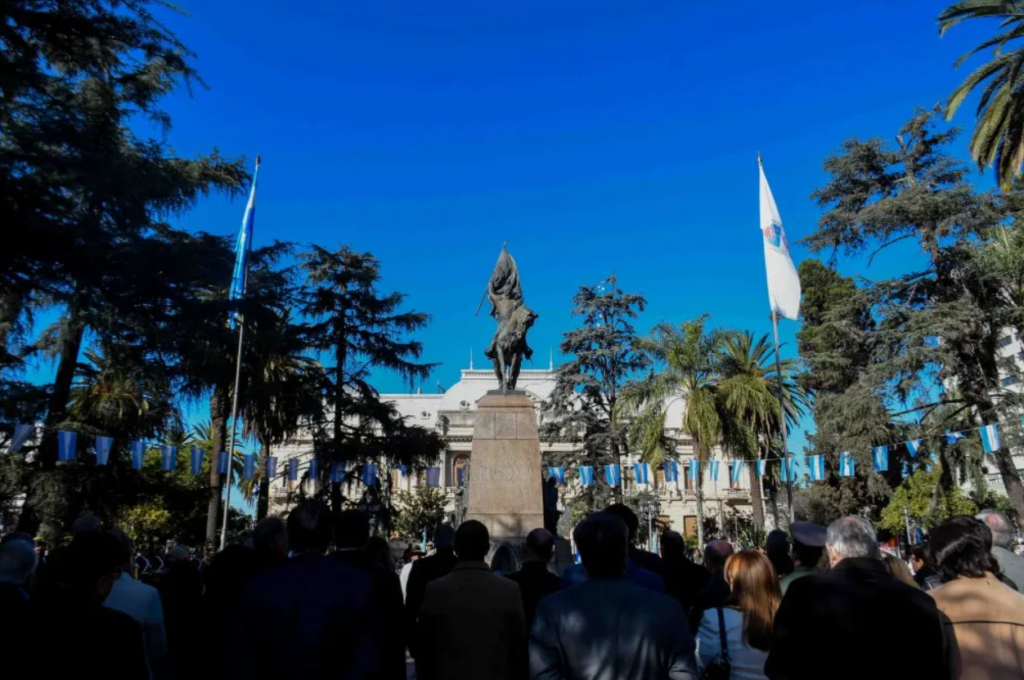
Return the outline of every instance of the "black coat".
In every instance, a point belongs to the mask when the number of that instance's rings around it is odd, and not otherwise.
[[[725,581],[722,570],[710,575],[704,587],[698,592],[689,611],[689,621],[692,633],[696,636],[703,614],[707,610],[724,606],[731,593],[731,589]]]
[[[378,617],[381,622],[383,642],[380,648],[379,666],[381,673],[379,677],[385,680],[405,680],[407,674],[405,657],[406,637],[401,585],[398,575],[380,566],[363,550],[341,550],[332,555],[339,563],[362,572],[372,578],[378,609]]]
[[[413,563],[407,583],[405,606],[407,631],[415,630],[417,621],[422,605],[427,585],[431,582],[449,574],[457,563],[453,548],[438,548],[435,554],[421,559]],[[410,638],[410,653],[415,656],[415,646]]]
[[[664,577],[663,561],[657,554],[631,546],[629,549],[629,558],[637,565],[659,576]]]
[[[521,570],[507,576],[519,585],[526,619],[527,631],[533,623],[539,602],[544,597],[560,590],[560,578],[548,571],[546,564],[540,562],[532,561],[524,564]]]
[[[770,680],[791,680],[827,678],[831,680],[906,680],[910,678],[942,680],[951,677],[947,661],[948,644],[934,600],[926,594],[889,576],[880,560],[869,558],[849,558],[840,562],[833,570],[803,577],[790,585],[775,618],[773,640],[764,671]]]
[[[710,574],[704,566],[696,564],[685,558],[664,562],[666,592],[677,600],[688,615],[691,610],[698,596],[710,580]]]

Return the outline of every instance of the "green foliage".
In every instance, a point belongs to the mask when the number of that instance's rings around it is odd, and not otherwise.
[[[930,472],[921,469],[910,476],[895,491],[888,505],[882,509],[878,527],[897,535],[902,535],[905,531],[904,507],[906,508],[912,523],[929,529],[954,516],[975,514],[978,510],[977,506],[958,486],[943,492],[938,488],[940,472],[936,469]]]
[[[122,508],[115,519],[116,525],[128,534],[135,544],[148,543],[156,537],[169,534],[171,530],[171,514],[164,506],[161,499],[154,500]]]
[[[425,529],[429,538],[432,536],[435,528],[444,522],[445,514],[446,497],[443,490],[420,486],[411,492],[403,491],[398,494],[397,516],[394,526],[399,535],[409,539],[419,539]]]

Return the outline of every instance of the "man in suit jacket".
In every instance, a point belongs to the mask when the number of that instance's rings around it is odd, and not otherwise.
[[[506,578],[493,574],[484,560],[490,548],[489,534],[485,526],[478,521],[470,520],[461,524],[455,536],[455,551],[460,560],[450,574],[434,581],[427,586],[416,633],[418,654],[416,658],[416,668],[418,680],[522,680],[526,679],[526,633],[524,612],[518,584]]]
[[[332,532],[329,512],[322,502],[312,499],[300,503],[288,516],[288,534],[294,557],[255,575],[244,585],[233,624],[230,628],[229,654],[226,665],[231,677],[248,680],[277,680],[307,678],[342,678],[350,680],[378,677],[377,668],[380,629],[372,578],[325,555]]]
[[[590,516],[575,529],[575,540],[590,578],[585,583],[550,596],[541,601],[530,635],[529,648],[530,675],[532,680],[644,680],[648,678],[667,678],[671,680],[695,680],[699,677],[694,654],[695,644],[683,611],[678,602],[666,595],[653,592],[626,579],[628,529],[621,519],[606,512]]]
[[[414,631],[422,605],[427,585],[431,582],[449,574],[458,561],[453,546],[455,531],[450,525],[444,524],[436,528],[434,534],[435,554],[420,559],[413,563],[407,583],[405,605],[407,631]],[[414,658],[417,654],[415,637],[409,637],[409,651]]]
[[[658,576],[664,577],[664,571],[663,562],[660,556],[654,553],[641,549],[636,546],[639,534],[639,519],[635,512],[625,504],[617,503],[608,507],[605,511],[621,519],[626,525],[629,532],[629,557],[632,563]]]
[[[929,678],[940,679],[949,678],[948,644],[935,603],[928,595],[889,576],[881,561],[876,535],[869,522],[861,517],[845,517],[828,526],[826,547],[833,570],[803,577],[790,585],[775,618],[772,644],[764,672],[770,680],[796,680],[826,677],[837,680]],[[884,662],[863,650],[879,649],[879,645],[890,646],[894,653],[884,654]],[[844,650],[839,660],[836,649]],[[909,655],[898,650],[914,650]]]
[[[542,527],[529,532],[524,545],[523,554],[524,562],[522,568],[508,577],[519,585],[525,613],[527,628],[532,625],[538,604],[544,596],[557,592],[560,588],[560,578],[547,570],[554,550],[554,535]]]
[[[379,649],[379,660],[380,678],[387,680],[405,680],[407,674],[405,654],[406,644],[405,625],[401,587],[398,575],[377,564],[366,550],[370,534],[368,516],[364,513],[355,509],[342,512],[335,525],[335,541],[337,549],[333,556],[339,563],[359,571],[371,577],[378,606],[378,617],[381,622],[382,644]]]

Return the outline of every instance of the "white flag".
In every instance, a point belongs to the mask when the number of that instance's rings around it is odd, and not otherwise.
[[[759,159],[760,185],[760,227],[763,237],[768,289],[771,309],[782,317],[794,320],[798,319],[801,294],[799,278],[789,253],[788,246],[780,215],[770,189]]]

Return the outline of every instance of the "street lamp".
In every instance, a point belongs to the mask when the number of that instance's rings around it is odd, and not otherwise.
[[[655,498],[651,498],[642,500],[639,505],[642,514],[647,517],[648,527],[648,550],[654,553],[654,545],[653,522],[654,518],[660,515],[660,502]]]

